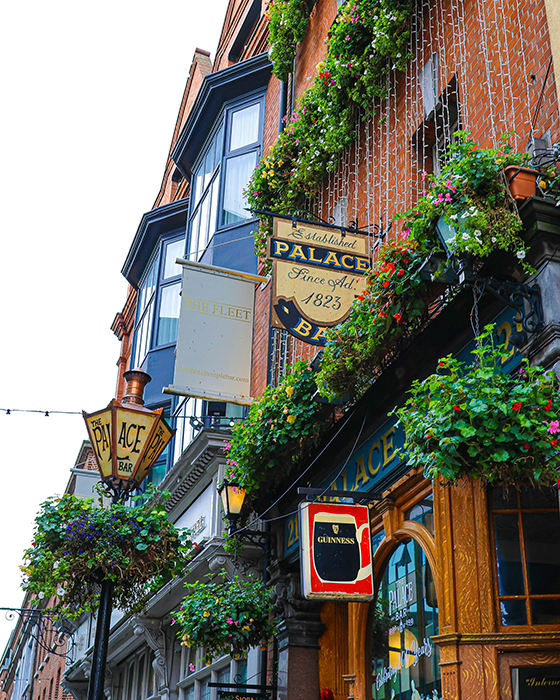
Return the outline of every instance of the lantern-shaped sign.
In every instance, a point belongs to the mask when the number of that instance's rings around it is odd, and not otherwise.
[[[103,481],[118,490],[131,491],[140,485],[171,439],[174,433],[163,417],[163,408],[154,411],[144,408],[143,393],[144,387],[152,378],[141,370],[132,370],[125,373],[124,378],[128,381],[127,391],[121,403],[113,399],[106,408],[91,414],[83,413],[95,457]]]

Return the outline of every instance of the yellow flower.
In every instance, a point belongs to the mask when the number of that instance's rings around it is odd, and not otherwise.
[[[204,611],[203,616],[205,618],[209,617],[210,616],[210,612],[208,611]]]
[[[292,396],[294,393],[294,387],[292,386],[287,386],[286,389],[286,393],[288,397],[292,397]]]
[[[325,65],[324,61],[322,61],[317,64],[316,69],[319,72],[323,70]]]
[[[296,417],[292,415],[289,415],[287,418],[287,422],[291,424],[292,424],[296,421]]]
[[[542,180],[540,181],[539,182],[539,186],[543,189],[545,189],[547,184],[546,181]]]
[[[278,163],[278,165],[279,167],[283,165],[283,160],[279,160]]]
[[[273,175],[274,177],[274,170],[269,170],[268,175],[272,177]]]
[[[251,631],[251,627],[248,625],[244,625],[246,626],[242,627],[242,631]]]

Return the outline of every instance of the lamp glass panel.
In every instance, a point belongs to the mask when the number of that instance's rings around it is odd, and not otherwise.
[[[228,494],[229,510],[229,514],[235,515],[239,515],[243,506],[244,501],[246,493],[245,489],[244,489],[237,485],[230,484],[226,486]]]
[[[115,453],[115,470],[114,475],[119,478],[127,480],[135,478],[137,468],[144,453],[153,425],[158,419],[158,414],[143,412],[122,408],[118,408],[116,412]]]
[[[456,229],[445,222],[444,218],[440,217],[436,224],[436,230],[443,244],[445,249],[448,254],[452,252],[453,244],[455,240],[457,233]]]
[[[112,474],[111,427],[111,408],[106,409],[92,414],[84,414],[85,422],[97,463],[98,468],[103,478],[109,478]]]
[[[173,436],[174,432],[161,416],[159,422],[154,431],[150,439],[143,457],[136,474],[136,483],[140,485],[163,452]]]

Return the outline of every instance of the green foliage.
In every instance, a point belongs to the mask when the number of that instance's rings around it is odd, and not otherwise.
[[[357,137],[356,117],[360,113],[365,120],[373,114],[373,98],[386,96],[386,77],[393,69],[404,70],[408,59],[409,21],[413,5],[412,0],[348,0],[340,9],[327,37],[327,55],[317,67],[317,73],[310,88],[304,92],[267,157],[263,158],[248,184],[247,192],[249,204],[253,209],[267,209],[286,214],[304,208],[306,197],[315,197],[328,172],[335,170],[342,154]],[[264,220],[255,234],[255,250],[262,259],[266,257],[266,238],[271,232],[270,222]]]
[[[269,493],[280,484],[299,461],[319,439],[324,425],[319,405],[312,398],[316,390],[313,371],[305,362],[297,362],[287,372],[277,387],[268,386],[262,396],[253,403],[246,419],[233,428],[231,441],[223,448],[227,455],[226,477],[234,479],[256,499],[265,492]]]
[[[527,360],[513,377],[501,371],[502,360],[509,354],[503,346],[496,346],[493,337],[493,325],[486,327],[480,338],[481,345],[473,351],[477,364],[469,366],[449,356],[440,360],[437,371],[422,382],[415,381],[410,390],[411,396],[403,407],[395,411],[404,425],[406,436],[407,463],[412,467],[422,466],[426,477],[433,479],[440,475],[447,482],[456,482],[465,477],[476,477],[489,484],[517,487],[528,481],[536,485],[548,486],[557,480],[560,463],[558,440],[560,429],[560,403],[558,397],[558,382],[555,374],[537,366],[530,366]]]
[[[269,42],[271,46],[271,53],[270,57],[273,64],[273,72],[281,81],[286,81],[292,71],[296,50],[296,45],[304,38],[308,25],[310,12],[315,0],[270,0],[264,15],[269,19]]]
[[[115,582],[114,604],[122,610],[139,610],[144,596],[185,571],[191,544],[186,533],[178,531],[169,521],[164,507],[160,504],[130,508],[119,504],[106,508],[95,505],[93,499],[82,499],[66,494],[61,497],[52,497],[43,503],[35,521],[35,530],[32,545],[24,554],[24,564],[21,568],[25,576],[24,589],[36,593],[36,600],[58,597],[54,609],[69,618],[77,618],[85,611],[95,612],[98,604],[100,581],[105,577]]]
[[[514,252],[520,261],[526,256],[525,246],[519,235],[522,225],[508,187],[503,171],[504,166],[510,164],[521,165],[527,161],[528,155],[514,153],[509,142],[510,134],[503,135],[499,149],[477,149],[468,132],[460,131],[455,133],[457,140],[450,148],[446,157],[446,162],[439,175],[434,176],[423,173],[424,191],[414,209],[399,217],[405,219],[404,231],[409,233],[427,249],[442,248],[433,225],[440,216],[455,232],[455,237],[448,243],[453,252],[471,254],[477,257],[486,257],[495,250],[504,250]]]
[[[272,619],[272,603],[267,588],[262,582],[252,579],[244,581],[235,576],[232,580],[226,580],[224,571],[222,581],[198,581],[186,585],[187,595],[182,602],[180,610],[174,614],[173,623],[181,626],[177,633],[183,645],[205,649],[204,659],[207,665],[215,658],[228,653],[235,657],[245,655],[251,647],[265,644],[276,631]]]
[[[349,392],[355,395],[361,395],[369,386],[373,370],[386,352],[391,343],[404,333],[405,329],[418,320],[426,307],[427,299],[426,283],[419,276],[418,267],[422,259],[413,240],[407,238],[387,243],[380,248],[374,267],[368,276],[365,291],[354,300],[348,319],[326,332],[327,342],[325,347],[320,371],[317,376],[317,385],[322,394],[333,398]]]

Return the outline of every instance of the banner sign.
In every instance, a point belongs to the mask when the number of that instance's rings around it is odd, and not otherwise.
[[[286,329],[292,335],[310,344],[325,345],[325,330],[342,322],[348,315],[355,297],[362,292],[365,286],[365,277],[371,266],[368,236],[348,233],[343,236],[340,230],[298,222],[295,227],[291,220],[275,218],[273,236],[269,238],[267,258],[273,262],[272,310],[272,326]]]
[[[369,515],[368,506],[302,502],[299,507],[300,523],[300,552],[303,595],[309,599],[324,599],[373,600],[373,585],[372,554]]]
[[[560,695],[560,666],[534,666],[517,667],[511,668],[513,697],[514,700],[557,700]]]
[[[208,265],[178,259],[177,263],[184,265],[181,304],[173,385],[164,389],[164,393],[249,405],[253,402],[250,393],[254,302],[254,287],[256,283],[267,282],[266,278]]]
[[[221,700],[270,700],[269,695],[265,693],[249,692],[242,690],[218,690],[218,698]]]

